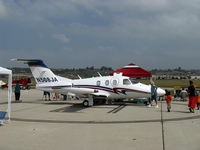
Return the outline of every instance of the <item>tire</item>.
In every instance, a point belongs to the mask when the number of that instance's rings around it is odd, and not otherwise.
[[[89,101],[88,100],[84,100],[83,103],[83,104],[84,107],[88,107],[89,105]]]

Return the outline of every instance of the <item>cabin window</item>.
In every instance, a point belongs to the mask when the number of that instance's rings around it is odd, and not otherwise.
[[[108,87],[109,83],[109,80],[106,80],[105,82],[105,86],[106,84]]]
[[[100,86],[101,82],[99,81],[98,80],[96,84],[99,86]]]
[[[113,80],[113,85],[116,86],[117,84],[117,80]]]
[[[131,84],[130,80],[126,79],[124,79],[123,82],[124,85],[130,85]]]

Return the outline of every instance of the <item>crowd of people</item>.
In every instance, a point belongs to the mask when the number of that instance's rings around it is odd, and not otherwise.
[[[189,112],[194,113],[195,111],[195,109],[196,107],[198,111],[200,108],[200,94],[196,89],[194,85],[193,81],[189,81],[189,86],[186,91],[183,87],[180,93],[180,96],[182,101],[187,101],[188,99],[188,104]],[[148,105],[148,107],[152,107],[152,102],[155,101],[155,107],[158,108],[157,100],[157,96],[156,91],[157,88],[153,82],[151,82],[151,98],[149,98]],[[170,91],[166,91],[166,95],[165,98],[167,106],[167,111],[170,112],[171,110],[171,104],[173,97]]]
[[[48,91],[44,91],[43,94],[42,100],[43,98],[45,101],[58,100],[67,100],[69,98],[74,98],[72,97],[71,97],[65,94],[61,94],[54,92],[56,93],[51,93]]]

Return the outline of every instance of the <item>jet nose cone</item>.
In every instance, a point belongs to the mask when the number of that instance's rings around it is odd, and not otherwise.
[[[158,88],[157,91],[158,96],[164,96],[166,94],[165,90],[164,90],[160,88]]]

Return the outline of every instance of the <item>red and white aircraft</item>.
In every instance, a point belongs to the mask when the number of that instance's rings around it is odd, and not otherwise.
[[[36,88],[40,90],[55,92],[62,94],[66,94],[71,93],[75,94],[81,97],[85,97],[85,101],[84,99],[83,104],[85,106],[92,106],[95,98],[111,99],[142,98],[149,98],[151,95],[151,87],[150,85],[146,85],[132,80],[128,77],[127,76],[123,76],[122,73],[114,73],[113,76],[102,76],[90,78],[80,79],[74,79],[74,80],[62,77],[56,75],[44,64],[42,60],[38,60],[16,59],[11,59],[15,61],[23,62],[29,65],[30,68],[37,84],[36,83]],[[161,88],[157,88],[157,96],[161,96],[165,95],[165,91]]]

